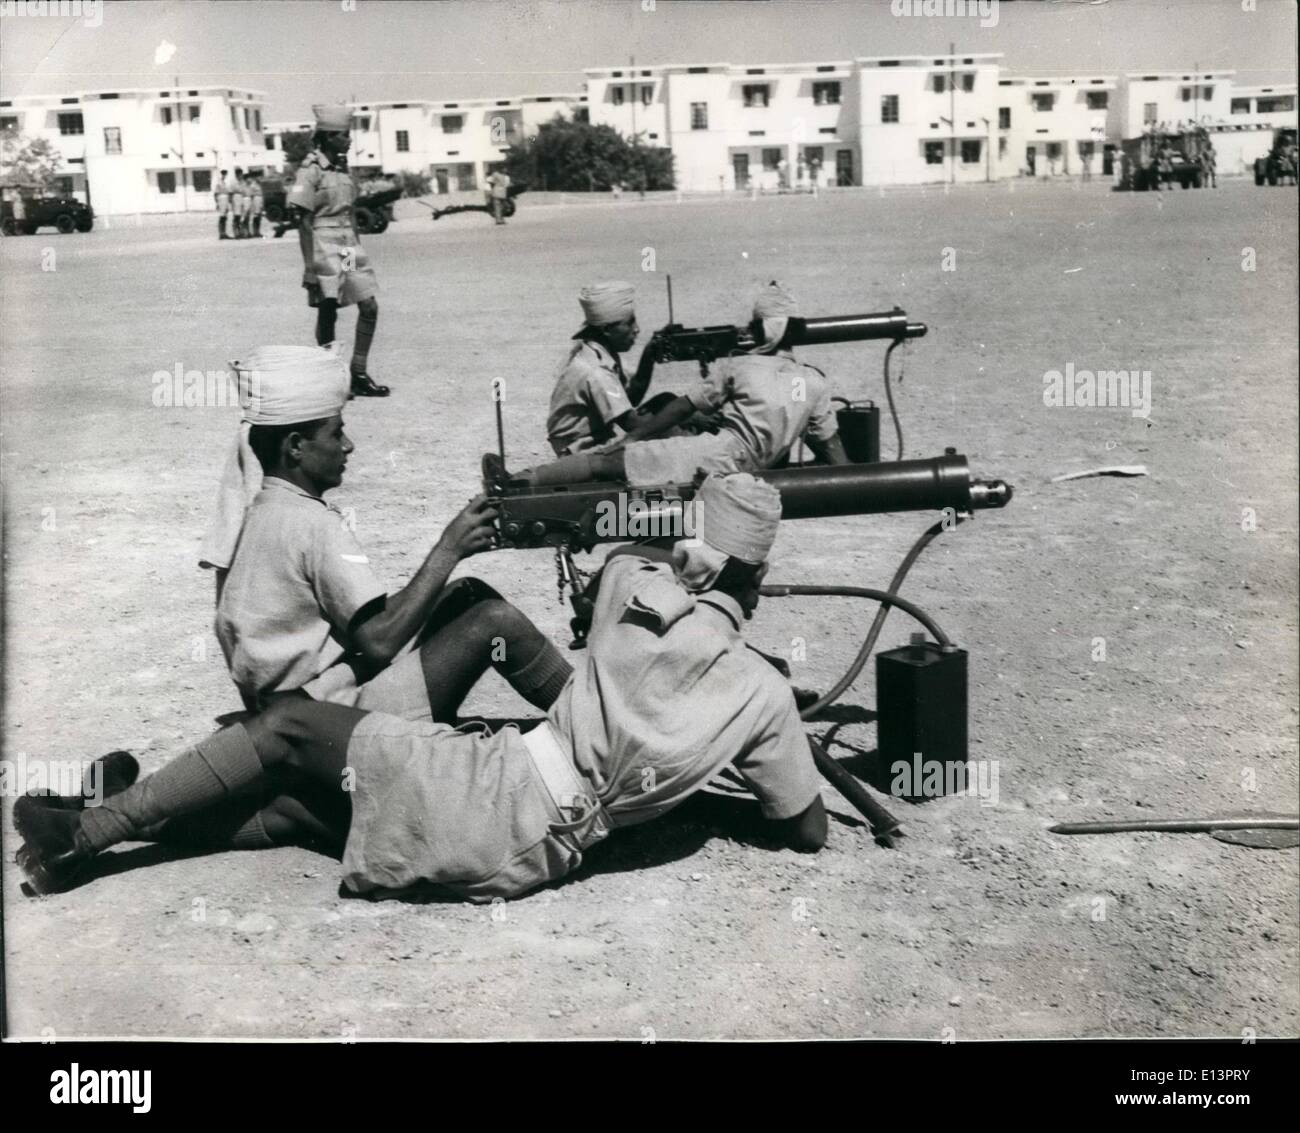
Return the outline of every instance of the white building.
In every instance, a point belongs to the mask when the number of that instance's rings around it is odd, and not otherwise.
[[[775,190],[840,186],[976,182],[1006,178],[1110,175],[1118,143],[1156,128],[1206,127],[1215,138],[1221,174],[1245,173],[1270,146],[1274,128],[1296,125],[1296,84],[1236,88],[1231,70],[1039,77],[1005,73],[998,54],[874,57],[796,64],[677,64],[588,69],[585,92],[455,100],[353,103],[352,167],[362,174],[426,173],[436,194],[478,191],[509,148],[558,115],[599,124],[673,152],[677,187],[690,191]],[[201,87],[193,89],[82,92],[64,97],[17,98],[0,103],[0,127],[50,139],[63,156],[60,188],[89,198],[102,213],[211,210],[211,184],[219,169],[283,170],[283,134],[313,128],[311,121],[262,124],[262,96],[235,88]]]
[[[1113,156],[1113,144],[1108,142],[1107,124],[1117,97],[1118,79],[1114,76],[1051,77],[1005,77],[998,79],[996,176],[1005,177],[1093,176],[1111,173],[1111,163],[1106,154],[1108,145]]]
[[[212,186],[220,169],[263,167],[266,151],[262,135],[263,96],[257,92],[221,87],[186,88],[79,92],[70,96],[45,96],[0,101],[0,128],[9,127],[26,136],[47,138],[64,154],[60,188],[74,192],[101,214],[213,210]]]

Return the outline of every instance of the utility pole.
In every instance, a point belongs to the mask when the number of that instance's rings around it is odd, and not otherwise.
[[[183,132],[184,106],[180,101],[179,88],[179,76],[174,76],[177,120],[180,146],[180,154],[181,168],[180,173],[182,192],[183,211],[188,212],[188,199],[186,179],[186,166],[184,136]]]
[[[629,55],[629,73],[632,79],[632,83],[630,87],[631,106],[632,138],[635,140],[637,134],[636,121],[637,102],[639,97],[639,85],[636,80],[635,63],[635,55]]]
[[[1199,62],[1194,62],[1193,87],[1194,114],[1192,123],[1195,124],[1199,121],[1199,89],[1200,85]]]
[[[957,156],[956,117],[955,112],[955,87],[957,78],[955,52],[955,44],[950,42],[950,64],[951,70],[949,74],[950,106],[950,113],[951,147],[950,182],[955,183],[955,179]]]

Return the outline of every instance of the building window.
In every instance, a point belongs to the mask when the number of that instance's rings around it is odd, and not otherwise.
[[[574,122],[584,124],[589,123],[589,107],[581,106],[574,111]]]
[[[1031,95],[1032,99],[1033,109],[1037,112],[1049,112],[1053,110],[1055,95],[1048,93],[1036,93]]]
[[[616,85],[611,88],[611,97],[614,105],[619,106],[624,105],[625,94],[622,86]]]
[[[1157,120],[1157,104],[1153,102],[1144,103],[1143,116],[1143,120],[1144,124],[1154,124]]]
[[[1251,98],[1232,98],[1230,106],[1230,113],[1235,114],[1250,113],[1251,109]]]
[[[982,139],[966,139],[961,141],[961,159],[963,164],[972,164],[977,163],[981,160],[982,148]]]
[[[277,136],[273,134],[266,134],[264,137],[264,145],[267,150],[274,150],[276,147]]]
[[[824,149],[820,146],[807,146],[804,150],[804,158],[809,165],[815,165],[819,166],[823,163],[824,157]]]
[[[477,183],[474,163],[460,163],[455,166],[458,188],[463,191],[477,189]]]
[[[1104,110],[1108,108],[1109,102],[1109,92],[1105,91],[1089,91],[1085,93],[1087,110]]]
[[[171,106],[164,106],[160,108],[161,120],[163,125],[170,125],[173,120],[173,114]]]
[[[998,142],[998,155],[999,159],[1005,158],[1008,152],[1008,139],[1005,137],[999,137]]]
[[[1285,95],[1265,98],[1261,97],[1257,99],[1256,108],[1259,113],[1291,112],[1296,109],[1295,95]]]
[[[1059,161],[1062,156],[1062,144],[1058,142],[1048,142],[1046,145],[1046,155],[1049,161]]]
[[[61,196],[67,197],[71,196],[74,191],[74,178],[71,176],[61,176],[56,179],[56,185]]]
[[[168,171],[160,171],[157,175],[157,182],[159,192],[164,195],[171,195],[175,193],[176,189],[176,173]]]
[[[1090,140],[1081,140],[1077,143],[1079,156],[1086,162],[1091,161],[1095,151],[1095,143]]]
[[[779,148],[764,148],[762,151],[762,166],[765,171],[776,171],[782,159],[783,150]]]
[[[237,108],[231,105],[230,109],[230,113],[232,128],[238,130],[239,126],[239,122]]]
[[[201,115],[201,104],[191,104],[188,108],[188,116],[190,122],[196,122],[200,121]]]
[[[262,122],[260,109],[256,108],[252,110],[253,118],[253,129],[257,132],[262,132]]]
[[[943,159],[944,145],[942,141],[926,141],[924,151],[925,161],[927,165],[942,165]]]
[[[744,106],[748,108],[768,108],[770,99],[770,88],[765,84],[745,84],[742,89]]]
[[[459,134],[463,132],[464,118],[462,115],[443,116],[441,123],[443,134]]]
[[[354,128],[360,132],[368,132],[370,129],[371,116],[365,115],[354,118]]]
[[[841,84],[836,81],[813,82],[813,100],[815,105],[838,105],[841,101]]]
[[[644,106],[650,106],[653,99],[653,86],[649,85],[642,85],[640,93],[641,97],[641,101]]]
[[[243,117],[244,127],[246,130],[251,127],[250,110],[246,105],[243,109]]]
[[[884,95],[881,99],[881,123],[899,123],[899,95]]]
[[[211,170],[193,170],[193,187],[196,192],[205,193],[210,192],[211,188]]]
[[[696,102],[691,104],[691,130],[708,130],[708,111],[706,102]]]
[[[104,127],[104,137],[105,153],[112,155],[120,155],[122,151],[121,132],[120,128],[114,127]]]
[[[998,110],[998,128],[1005,130],[1011,128],[1011,107],[1000,107]]]
[[[946,73],[938,73],[933,76],[934,84],[934,91],[940,94],[945,93],[947,88],[946,83]]]
[[[10,131],[17,132],[19,129],[19,118],[16,116],[2,116],[0,119],[0,132],[5,132]],[[64,117],[61,114],[60,118]]]
[[[973,92],[975,83],[975,73],[963,73],[961,77],[962,85],[963,92]]]
[[[396,130],[396,152],[409,152],[409,132],[406,130]]]
[[[57,117],[59,131],[62,136],[84,135],[84,127],[83,116],[79,111],[75,113],[60,113]]]

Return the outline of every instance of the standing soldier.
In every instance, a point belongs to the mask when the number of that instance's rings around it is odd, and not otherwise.
[[[260,228],[263,211],[263,191],[260,176],[249,176],[249,213],[251,225],[251,235],[256,238],[260,238],[261,234]]]
[[[219,240],[224,240],[230,238],[226,230],[231,201],[230,194],[229,174],[227,170],[222,169],[216,183],[215,202],[218,215]]]
[[[1217,156],[1213,143],[1207,140],[1206,144],[1201,156],[1205,179],[1203,183],[1208,182],[1209,187],[1217,187],[1216,176]]]
[[[334,342],[338,307],[356,303],[358,310],[357,330],[350,367],[352,396],[389,396],[389,387],[375,383],[367,371],[369,351],[378,320],[377,280],[355,232],[353,217],[356,188],[346,163],[350,140],[351,110],[346,106],[313,106],[317,127],[313,137],[314,148],[299,167],[287,203],[298,215],[300,240],[304,263],[303,286],[308,292],[308,305],[317,310],[316,341],[323,347]]]
[[[236,239],[243,239],[246,235],[246,226],[247,190],[242,168],[236,166],[230,183],[232,219]]]
[[[504,169],[498,169],[488,176],[487,181],[489,188],[492,212],[497,225],[505,225],[504,211],[511,179]]]

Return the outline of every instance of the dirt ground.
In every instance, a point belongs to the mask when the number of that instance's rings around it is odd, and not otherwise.
[[[865,191],[812,198],[523,207],[505,229],[476,214],[431,223],[417,207],[367,245],[383,289],[372,371],[395,396],[348,407],[349,432],[359,446],[337,497],[393,587],[405,581],[452,514],[476,488],[479,455],[494,444],[490,379],[507,379],[507,446],[514,465],[541,458],[551,373],[578,320],[577,288],[602,276],[634,280],[645,331],[666,321],[663,275],[672,273],[677,319],[687,325],[741,320],[756,283],[787,280],[810,315],[903,307],[931,333],[908,349],[899,397],[908,455],[965,452],[976,472],[1014,483],[1014,503],[947,534],[923,556],[904,587],[970,654],[970,754],[998,771],[998,800],[889,801],[908,833],[897,850],[881,849],[829,785],[830,845],[813,857],[775,850],[727,821],[711,799],[612,839],[568,882],[498,908],[340,898],[336,862],[301,849],[185,858],[140,845],[120,848],[93,882],[68,894],[36,900],[20,894],[9,799],[5,800],[3,887],[8,1030],[18,1036],[565,1037],[1006,1037],[1297,1033],[1297,851],[1250,851],[1195,835],[1052,836],[1053,821],[1297,809],[1297,222],[1294,192],[1233,182],[1216,191],[1119,195],[1100,184]],[[217,475],[238,416],[232,407],[155,407],[154,372],[220,368],[251,344],[311,341],[295,240],[218,244],[211,220],[159,227],[3,240],[4,756],[77,760],[125,746],[151,771],[239,704],[211,632],[212,582],[194,563]],[[931,514],[786,523],[769,581],[883,585]],[[786,656],[806,641],[795,682],[825,689],[853,658],[873,608],[850,600],[771,599],[758,610],[749,639]],[[569,633],[547,552],[496,552],[466,563],[562,641]],[[1044,406],[1043,375],[1066,368],[1150,370],[1153,412]],[[871,668],[813,733],[859,775],[877,775]],[[879,343],[804,351],[846,396],[882,398]],[[490,715],[533,714],[492,676],[467,706]],[[1050,483],[1051,476],[1104,464],[1145,464],[1148,477]],[[912,626],[893,615],[881,646],[904,642]],[[655,380],[682,387],[692,371],[677,365]]]

